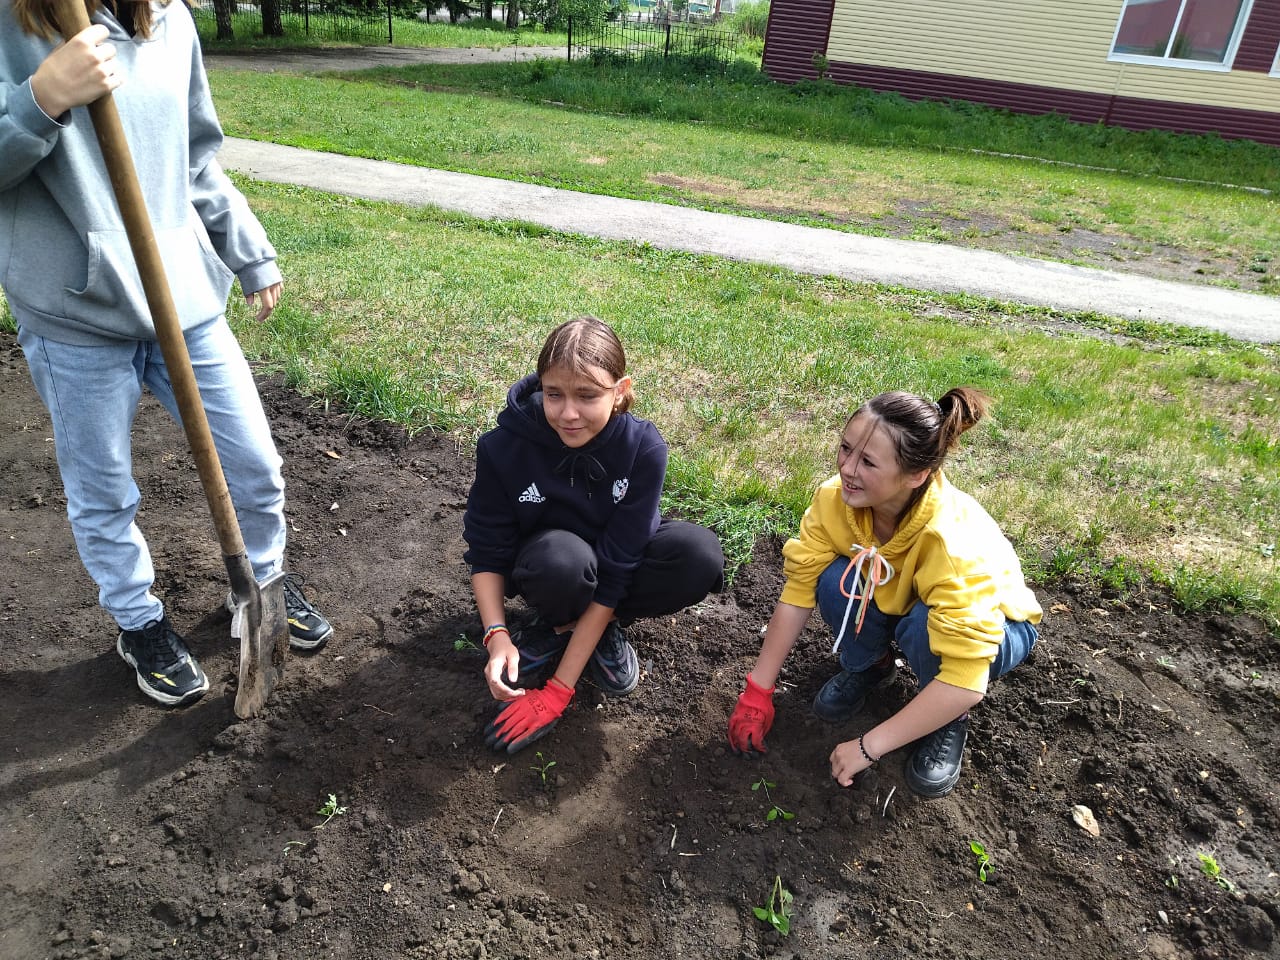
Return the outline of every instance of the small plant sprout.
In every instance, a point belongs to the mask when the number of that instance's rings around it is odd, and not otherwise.
[[[317,815],[327,818],[320,824],[313,829],[320,829],[327,825],[334,817],[345,815],[348,807],[339,805],[335,794],[329,793],[324,804],[316,811]]]
[[[969,845],[970,849],[977,859],[978,867],[978,877],[981,882],[986,883],[994,869],[991,859],[986,850],[983,844],[975,840],[970,840]]]
[[[481,648],[473,641],[464,634],[460,634],[453,642],[453,649],[457,652],[462,652],[477,651]]]
[[[1176,670],[1176,663],[1172,658],[1166,655],[1158,656],[1156,662],[1161,666],[1171,670]]]
[[[783,887],[780,875],[776,875],[767,907],[754,907],[753,912],[757,918],[769,924],[783,936],[787,936],[789,932],[792,913],[791,906],[794,895]]]
[[[766,815],[766,820],[770,822],[780,819],[786,821],[794,819],[796,815],[773,802],[769,790],[777,786],[776,782],[769,781],[762,777],[751,785],[752,792],[762,790],[771,806]]]
[[[536,759],[538,762],[529,768],[539,775],[541,782],[544,787],[547,785],[549,772],[556,764],[556,760],[546,760],[542,752],[540,751],[536,753]]]
[[[1235,885],[1222,874],[1220,866],[1214,857],[1210,854],[1199,852],[1197,856],[1200,862],[1201,872],[1229,893],[1234,891]]]

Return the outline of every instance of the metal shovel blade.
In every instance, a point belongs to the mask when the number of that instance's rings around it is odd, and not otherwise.
[[[245,592],[247,596],[241,597],[241,590],[237,590],[232,622],[232,635],[240,638],[239,676],[234,711],[238,718],[245,719],[258,716],[283,673],[289,645],[289,628],[283,583],[285,575],[282,571],[259,583],[252,583]]]

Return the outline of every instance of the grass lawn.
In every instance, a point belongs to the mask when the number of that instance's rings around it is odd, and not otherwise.
[[[216,40],[216,26],[211,11],[202,10],[197,15],[197,27],[204,49],[209,52],[252,49],[284,49],[302,47],[343,47],[366,43],[386,44],[388,31],[385,19],[380,17],[359,21],[317,16],[315,25],[309,33],[308,25],[300,15],[287,13],[282,16],[283,37],[263,37],[261,16],[257,12],[234,14],[231,22],[236,39],[228,42]],[[537,25],[527,23],[511,31],[496,21],[487,22],[477,19],[456,24],[440,21],[426,23],[418,20],[396,17],[391,26],[392,45],[408,47],[473,47],[548,46],[564,48],[569,38],[563,31],[548,31]]]
[[[820,84],[789,88],[763,81],[746,67],[726,74],[544,62],[463,66],[430,65],[323,78],[214,70],[213,85],[228,133],[318,149],[614,195],[829,226],[838,229],[1017,250],[1071,261],[1115,243],[1130,256],[1180,257],[1185,274],[1280,294],[1280,208],[1273,191],[1280,190],[1280,150],[1251,143],[1076,125],[1055,117],[1021,117],[983,108],[908,103],[900,98]]]
[[[738,560],[764,530],[792,531],[815,483],[833,471],[834,437],[857,402],[883,389],[903,388],[936,397],[956,383],[976,384],[998,398],[995,416],[970,435],[949,472],[992,509],[1037,575],[1085,572],[1121,589],[1148,570],[1170,581],[1188,606],[1227,601],[1280,613],[1275,551],[1280,513],[1280,363],[1274,350],[1189,331],[1129,327],[1103,337],[1040,311],[794,275],[781,270],[562,235],[524,225],[352,200],[249,182],[245,187],[279,246],[289,279],[287,300],[269,325],[257,327],[237,304],[234,318],[248,350],[284,368],[297,386],[418,429],[452,429],[465,447],[493,421],[509,384],[530,369],[544,335],[556,322],[585,311],[607,318],[623,336],[637,380],[638,412],[656,422],[673,445],[669,497],[680,509],[715,521]]]

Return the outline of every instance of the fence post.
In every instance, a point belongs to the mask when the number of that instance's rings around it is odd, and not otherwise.
[[[671,42],[671,32],[672,28],[669,22],[666,24],[664,54],[664,60],[669,58]]]
[[[304,35],[309,37],[309,20],[310,4],[306,2],[303,3],[304,21]]]
[[[386,4],[388,33],[388,44],[394,44],[393,33],[393,10],[391,0],[387,0]]]
[[[567,61],[572,61],[573,43],[573,16],[568,16],[567,33],[568,37],[567,48]]]

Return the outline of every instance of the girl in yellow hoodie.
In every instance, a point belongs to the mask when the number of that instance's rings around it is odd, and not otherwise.
[[[832,750],[831,775],[843,786],[894,749],[915,744],[906,764],[906,782],[919,795],[939,798],[952,790],[959,778],[969,710],[983,699],[988,683],[1024,661],[1035,643],[1042,609],[1025,582],[1017,556],[995,522],[973,498],[950,485],[941,468],[962,434],[987,414],[990,398],[975,389],[953,388],[936,402],[903,392],[884,393],[861,405],[843,428],[837,451],[837,474],[818,488],[795,536],[783,548],[786,582],[765,634],[763,646],[730,719],[729,740],[736,752],[762,751],[774,717],[772,698],[777,674],[816,605],[832,629],[842,669],[818,692],[812,708],[821,719],[841,724],[860,712],[869,691],[889,685],[897,672],[891,642],[895,641],[919,682],[918,694],[893,716]]]

